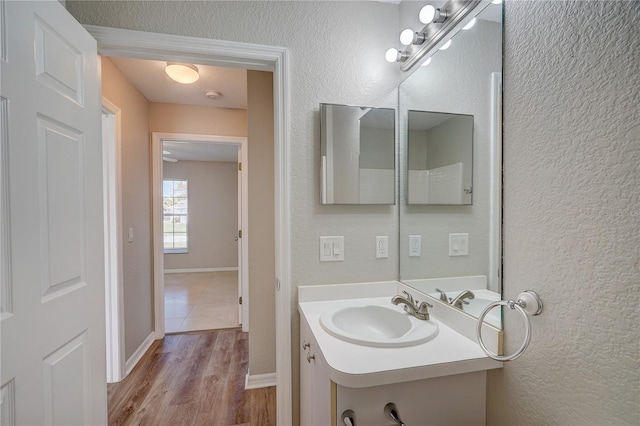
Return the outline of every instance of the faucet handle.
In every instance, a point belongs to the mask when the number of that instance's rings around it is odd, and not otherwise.
[[[435,291],[440,293],[440,300],[446,303],[449,303],[449,300],[444,291],[438,288],[435,289]]]
[[[403,294],[405,294],[408,300],[413,304],[415,304],[415,303],[414,299],[412,295],[406,291],[403,291]]]
[[[428,308],[433,308],[433,305],[430,304],[426,302],[422,302],[419,306],[418,309],[418,313],[428,313]]]

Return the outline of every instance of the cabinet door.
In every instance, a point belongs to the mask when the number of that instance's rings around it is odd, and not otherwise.
[[[300,345],[301,350],[300,355],[300,422],[302,426],[326,426],[331,425],[331,418],[336,416],[332,413],[331,394],[331,382],[329,378],[329,368],[314,338],[309,326],[304,318],[301,318]]]
[[[311,341],[311,331],[305,320],[301,317],[300,326],[300,424],[304,426],[312,424],[312,411],[311,406],[313,398],[311,379],[311,365],[307,362],[306,358],[309,349],[305,345]]]

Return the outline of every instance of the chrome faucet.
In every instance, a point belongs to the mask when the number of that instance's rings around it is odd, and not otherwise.
[[[451,300],[450,304],[459,309],[462,309],[462,304],[469,304],[469,303],[466,299],[474,299],[475,297],[474,293],[469,290],[465,290],[458,294],[455,298]]]
[[[429,320],[429,316],[428,307],[434,307],[426,302],[419,303],[419,301],[415,301],[412,295],[405,291],[402,292],[406,295],[405,296],[399,295],[394,296],[391,301],[394,305],[398,305],[400,303],[404,303],[404,310],[418,319],[423,320]]]
[[[440,300],[446,303],[449,303],[449,299],[446,295],[446,293],[438,288],[436,288],[435,291],[440,293]]]

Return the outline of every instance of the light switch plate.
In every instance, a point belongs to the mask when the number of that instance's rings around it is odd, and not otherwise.
[[[420,257],[421,255],[421,235],[409,235],[409,257]]]
[[[468,255],[468,233],[450,233],[449,236],[449,256],[464,256]]]
[[[320,236],[320,262],[337,261],[344,261],[344,236]]]

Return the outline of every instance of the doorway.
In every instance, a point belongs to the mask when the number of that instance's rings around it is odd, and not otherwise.
[[[224,328],[241,325],[244,332],[249,332],[248,285],[248,240],[248,153],[246,137],[165,133],[153,132],[152,137],[152,163],[155,319],[155,330],[164,333]],[[236,226],[232,228],[223,224],[218,228],[209,222],[218,220],[229,222],[230,218],[220,214],[217,218],[207,213],[214,206],[206,200],[216,192],[212,185],[230,173],[235,174],[236,196],[227,203],[236,202]],[[167,199],[169,187],[180,188],[180,202],[187,204],[187,196],[191,198],[189,211],[167,208],[172,199]],[[227,251],[234,246],[236,264],[230,259],[214,264],[207,263],[217,247],[221,250],[220,255],[232,255]],[[235,295],[229,300],[234,290],[230,284],[235,280]],[[186,225],[198,227],[187,232]],[[185,223],[171,224],[183,218]],[[193,242],[186,239],[189,234],[193,235]],[[231,300],[236,308],[229,310]]]
[[[289,62],[287,49],[276,47],[161,34],[148,33],[104,27],[86,26],[86,28],[97,41],[99,54],[109,56],[124,56],[148,59],[179,59],[186,62],[241,67],[249,69],[273,72],[274,121],[275,223],[276,292],[275,321],[277,401],[277,424],[292,424],[292,391],[291,387],[292,367],[291,344],[291,290],[290,243],[289,142]]]

